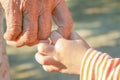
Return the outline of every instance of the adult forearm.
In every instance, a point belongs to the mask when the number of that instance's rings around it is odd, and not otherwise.
[[[9,67],[8,58],[6,54],[6,51],[4,43],[3,34],[3,25],[4,27],[3,23],[3,19],[2,10],[3,12],[1,5],[0,6],[0,80],[10,80]]]

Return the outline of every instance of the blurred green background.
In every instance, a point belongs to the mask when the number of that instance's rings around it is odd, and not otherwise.
[[[68,6],[70,10],[72,16],[74,20],[74,30],[78,32],[92,47],[98,50],[109,53],[112,57],[120,57],[120,0],[66,0]],[[36,47],[37,46],[31,47],[27,47],[17,48],[19,49],[9,46],[7,46],[7,51],[9,58],[10,65],[11,71],[11,75],[13,79],[14,80],[79,80],[79,76],[62,74],[58,73],[48,73],[43,70],[41,65],[38,64],[34,59],[34,54],[37,52]],[[54,27],[56,27],[55,24]]]

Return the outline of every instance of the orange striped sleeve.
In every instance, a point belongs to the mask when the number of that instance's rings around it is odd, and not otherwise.
[[[120,80],[120,58],[113,58],[106,53],[103,53],[98,51],[91,48],[89,49],[88,49],[83,58],[80,71],[80,80]]]

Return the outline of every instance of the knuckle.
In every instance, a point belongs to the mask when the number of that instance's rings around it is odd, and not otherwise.
[[[7,30],[4,35],[4,38],[7,40],[14,40],[20,35],[21,31],[21,29],[17,28],[11,28],[7,29]]]
[[[37,37],[36,36],[26,35],[24,38],[24,43],[27,45],[31,46],[35,44],[36,41],[37,43]]]
[[[19,35],[21,32],[22,31],[20,26],[14,26],[16,27],[12,27],[8,28],[6,33],[10,34],[11,35]]]
[[[64,40],[66,39],[59,39],[56,43],[55,48],[59,50],[62,50],[64,45]]]
[[[65,40],[66,39],[58,39],[56,43],[56,45],[58,45],[62,46]]]
[[[7,33],[4,34],[4,39],[7,40],[12,40],[11,36],[7,35]]]

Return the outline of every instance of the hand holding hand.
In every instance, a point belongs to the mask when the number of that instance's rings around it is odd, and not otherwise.
[[[82,57],[83,57],[85,52],[90,48],[88,44],[75,32],[72,32],[70,38],[70,40],[67,40],[63,38],[60,34],[56,32],[52,32],[51,37],[51,39],[54,45],[53,45],[46,43],[40,43],[38,46],[38,52],[35,56],[36,59],[38,63],[42,64],[44,69],[45,70],[49,72],[59,72],[71,74],[79,74],[80,68]]]

